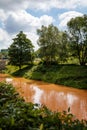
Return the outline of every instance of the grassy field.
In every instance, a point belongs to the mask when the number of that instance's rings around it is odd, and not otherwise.
[[[33,65],[25,66],[21,69],[23,70],[18,70],[18,68],[13,66],[7,66],[7,70],[6,68],[5,72],[10,74],[14,76],[19,76],[24,77],[30,79],[38,80],[47,82],[52,83],[63,85],[71,87],[79,88],[83,89],[87,89],[87,66],[74,65],[72,64],[73,65],[68,64],[50,65],[48,66],[41,64],[37,65]]]

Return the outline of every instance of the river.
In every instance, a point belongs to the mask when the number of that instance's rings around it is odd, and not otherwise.
[[[31,102],[41,104],[47,105],[46,106],[53,111],[60,111],[67,110],[70,106],[70,111],[77,117],[75,118],[82,119],[86,119],[87,121],[87,90],[81,90],[72,88],[59,85],[58,85],[47,83],[40,81],[30,80],[22,78],[9,78],[9,76],[4,74],[0,74],[0,81],[6,80],[5,81],[8,83],[12,83],[13,85],[19,93],[25,100],[27,102]]]

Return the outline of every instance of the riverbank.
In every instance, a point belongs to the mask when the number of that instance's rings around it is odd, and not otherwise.
[[[19,76],[24,77],[30,79],[38,80],[47,82],[52,83],[68,86],[82,89],[87,89],[87,66],[73,65],[67,65],[69,64],[61,65],[50,65],[48,66],[41,64],[37,65],[33,65],[25,66],[20,70],[16,67],[8,65],[6,71],[5,69],[5,73],[11,74],[13,76]]]

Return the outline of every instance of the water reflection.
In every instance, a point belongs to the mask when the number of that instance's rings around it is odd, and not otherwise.
[[[35,92],[33,96],[33,103],[37,103],[41,105],[41,101],[40,100],[42,96],[43,92],[43,90],[39,89],[38,86],[30,86],[30,90],[31,89]]]
[[[7,78],[4,80],[8,83],[12,83],[13,79],[11,78]]]
[[[80,90],[66,87],[53,84],[50,84],[42,82],[30,80],[25,79],[21,78],[12,78],[14,79],[7,78],[3,76],[2,75],[3,79],[6,79],[6,82],[11,83],[15,86],[20,95],[24,98],[26,102],[31,102],[40,104],[44,104],[45,105],[52,110],[55,111],[59,110],[60,111],[66,110],[70,107],[72,113],[76,115],[79,119],[87,119],[87,90],[83,91],[85,90]],[[1,78],[2,79],[0,74],[0,79],[2,82]]]
[[[67,100],[67,104],[71,107],[73,104],[74,103],[76,102],[74,101],[78,102],[78,97],[74,96],[76,95],[67,94],[66,99]]]

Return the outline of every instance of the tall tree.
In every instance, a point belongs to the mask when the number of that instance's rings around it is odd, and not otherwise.
[[[21,66],[30,63],[28,62],[32,62],[33,58],[33,54],[34,50],[33,49],[34,45],[33,47],[32,43],[21,30],[19,33],[19,34],[16,35],[16,38],[13,39],[13,42],[8,49],[8,53],[9,59],[10,64],[17,66],[19,66],[20,70],[21,68]]]
[[[60,43],[58,49],[58,58],[60,62],[64,62],[68,60],[67,59],[69,56],[69,43],[68,36],[66,32],[67,31],[63,32],[60,32]]]
[[[69,21],[67,25],[68,26],[68,30],[69,34],[68,32],[70,41],[71,45],[70,43],[71,47],[73,56],[75,56],[79,59],[80,65],[85,65],[87,62],[87,15],[83,15],[85,16],[73,18]]]
[[[40,52],[40,58],[41,56],[43,60],[46,61],[47,64],[52,62],[56,60],[57,53],[59,41],[61,41],[58,39],[60,39],[59,35],[59,31],[57,27],[52,25],[52,24],[47,27],[45,26],[40,27],[42,28],[37,30],[37,34],[39,35],[38,44],[40,47],[39,54]]]

